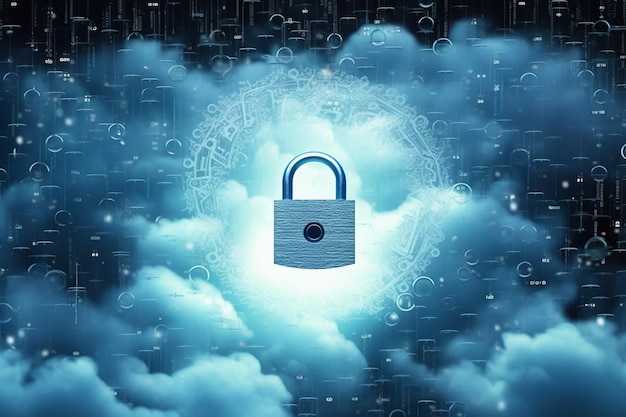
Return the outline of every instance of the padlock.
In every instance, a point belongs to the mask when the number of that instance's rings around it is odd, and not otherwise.
[[[282,193],[283,200],[274,200],[274,264],[303,269],[325,269],[355,264],[355,200],[346,200],[346,180],[344,170],[335,158],[322,152],[308,152],[297,156],[286,166],[283,176]],[[297,168],[308,162],[321,162],[328,166],[334,173],[336,180],[336,200],[293,200],[293,178]]]

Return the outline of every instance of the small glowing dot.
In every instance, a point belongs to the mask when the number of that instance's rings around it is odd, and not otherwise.
[[[604,326],[606,322],[605,318],[601,316],[600,316],[596,318],[596,324],[600,326]]]
[[[509,206],[510,210],[513,211],[517,211],[518,207],[518,204],[515,202],[511,202]]]
[[[494,327],[494,329],[497,333],[498,332],[501,330],[501,326],[498,324],[497,323]]]
[[[187,250],[193,250],[194,246],[193,243],[189,242],[185,244],[185,246]]]
[[[113,219],[112,215],[108,214],[104,216],[104,221],[107,223],[111,223]]]
[[[50,351],[48,349],[44,349],[40,352],[40,356],[43,358],[45,358],[49,356],[50,355]]]
[[[504,411],[506,409],[506,405],[505,401],[501,400],[497,403],[497,409],[500,411]]]
[[[13,346],[15,343],[15,337],[11,335],[10,335],[6,337],[6,343],[11,346]]]
[[[561,185],[563,189],[565,189],[569,188],[570,185],[569,182],[570,181],[564,180]]]
[[[17,136],[15,139],[17,145],[22,145],[24,142],[24,138],[21,136]]]

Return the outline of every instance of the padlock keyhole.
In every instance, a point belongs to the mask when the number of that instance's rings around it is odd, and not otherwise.
[[[313,222],[306,225],[304,229],[304,235],[305,239],[311,242],[317,242],[321,240],[324,236],[324,227],[319,223]]]

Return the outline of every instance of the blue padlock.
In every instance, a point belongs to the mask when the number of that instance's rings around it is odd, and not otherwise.
[[[346,180],[344,170],[335,158],[322,152],[308,152],[297,156],[286,166],[283,176],[282,193],[283,200],[274,200],[274,264],[303,269],[325,269],[355,264],[355,200],[346,200]],[[328,166],[335,173],[336,183],[336,200],[293,200],[293,178],[297,168],[308,162],[321,162]]]

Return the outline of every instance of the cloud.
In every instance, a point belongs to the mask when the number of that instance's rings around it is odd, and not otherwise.
[[[93,360],[87,358],[69,359],[54,358],[35,368],[17,352],[5,351],[0,354],[0,383],[3,387],[0,391],[0,400],[3,404],[2,413],[8,416],[20,417],[45,415],[77,417],[87,415],[98,417],[118,416],[123,417],[173,417],[181,415],[177,413],[154,412],[144,408],[130,408],[117,400],[112,389],[105,384],[97,375],[97,368]]]
[[[204,356],[197,359],[193,364],[170,375],[148,373],[144,364],[137,361],[131,365],[132,371],[122,370],[123,378],[128,394],[134,404],[157,410],[177,410],[181,415],[190,417],[210,415],[233,416],[251,415],[260,416],[281,416],[286,414],[280,407],[281,403],[289,401],[291,397],[277,376],[262,374],[260,364],[253,356],[243,353],[237,353],[228,357],[214,356]]]
[[[13,350],[0,353],[0,381],[2,388],[0,395],[4,414],[17,417],[47,415],[57,416],[136,417],[189,417],[209,415],[233,416],[252,415],[263,417],[286,415],[281,407],[282,403],[289,400],[290,396],[278,377],[262,374],[257,360],[248,354],[237,354],[229,357],[207,356],[198,359],[187,367],[172,374],[148,373],[146,365],[131,356],[123,360],[118,371],[125,387],[111,387],[100,378],[96,364],[91,358],[54,358],[35,366]]]
[[[440,374],[441,384],[453,398],[460,398],[470,406],[473,413],[488,416],[501,415],[503,411],[514,417],[532,414],[538,416],[573,415],[590,416],[594,415],[619,416],[623,414],[622,398],[626,385],[626,371],[623,348],[624,340],[613,333],[610,326],[600,326],[595,323],[575,324],[564,322],[533,336],[521,333],[503,334],[503,349],[489,359],[485,372],[467,362],[447,369]]]

